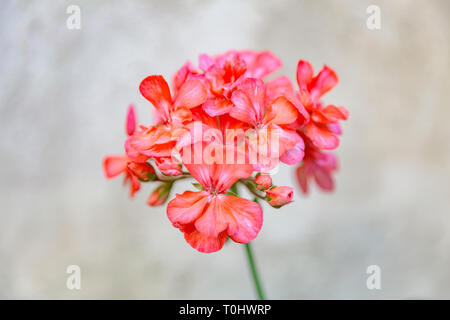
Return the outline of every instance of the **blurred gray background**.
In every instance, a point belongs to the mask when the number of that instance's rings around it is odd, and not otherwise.
[[[185,299],[198,298],[250,299],[255,297],[243,246],[231,242],[220,252],[208,255],[198,253],[186,244],[181,233],[170,225],[163,208],[150,208],[144,203],[152,188],[146,185],[132,202],[119,179],[108,181],[102,176],[101,159],[107,153],[123,153],[125,108],[133,101],[137,106],[140,123],[150,123],[152,106],[138,93],[138,83],[149,74],[162,74],[168,77],[188,59],[196,63],[198,53],[219,53],[231,48],[269,49],[280,57],[285,65],[280,71],[294,79],[296,64],[300,58],[310,60],[317,71],[325,63],[337,71],[341,82],[324,100],[345,106],[351,111],[338,152],[340,163],[336,192],[325,194],[316,189],[307,198],[297,191],[295,203],[276,211],[266,207],[263,229],[253,245],[268,298],[297,299],[312,298],[405,299],[450,298],[450,182],[449,77],[450,1],[256,1],[71,1],[2,1],[0,5],[0,134],[0,298],[49,298],[68,299],[91,298]],[[366,267],[373,264],[380,265],[382,272],[382,290],[366,289]],[[66,267],[73,264],[80,265],[82,274],[81,290],[67,290],[66,285]],[[81,30],[68,30],[66,9],[71,3],[81,7]],[[368,30],[366,9],[371,3],[381,7],[381,30]],[[293,177],[294,168],[285,167],[274,179],[276,184],[297,185]],[[182,192],[189,185],[176,186],[176,192]]]

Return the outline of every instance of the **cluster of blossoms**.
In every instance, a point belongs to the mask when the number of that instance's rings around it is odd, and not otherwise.
[[[217,56],[200,55],[198,68],[188,62],[172,77],[172,90],[161,75],[149,76],[142,81],[139,87],[141,93],[155,108],[154,125],[137,127],[134,106],[129,107],[126,123],[125,155],[110,155],[105,157],[103,165],[106,176],[110,178],[123,174],[133,196],[140,188],[142,182],[155,181],[159,183],[146,202],[152,206],[162,205],[168,200],[173,183],[178,180],[193,177],[198,181],[192,185],[199,190],[178,194],[167,204],[167,215],[172,224],[182,232],[187,242],[200,252],[214,252],[220,250],[228,238],[239,243],[248,243],[256,237],[262,227],[263,213],[257,199],[268,202],[272,206],[278,208],[293,201],[293,189],[288,186],[277,186],[273,184],[271,175],[281,162],[290,165],[298,165],[297,176],[302,191],[307,194],[309,180],[314,179],[320,188],[328,191],[334,188],[332,173],[337,169],[336,156],[323,150],[335,149],[338,145],[341,132],[339,121],[348,119],[348,111],[342,106],[326,105],[321,102],[320,98],[338,83],[336,72],[326,66],[315,76],[311,64],[300,59],[297,69],[298,89],[287,76],[279,76],[269,81],[263,80],[281,66],[280,60],[270,52],[230,51]],[[251,193],[255,201],[240,197],[237,193],[238,184],[245,186]]]

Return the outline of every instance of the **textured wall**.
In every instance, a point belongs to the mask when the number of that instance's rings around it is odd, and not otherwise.
[[[298,58],[310,60],[317,70],[325,62],[339,72],[340,84],[326,99],[346,106],[351,111],[338,152],[341,164],[335,194],[324,194],[316,190],[307,198],[297,193],[295,204],[273,211],[267,208],[262,232],[253,243],[268,298],[450,298],[450,229],[449,202],[450,189],[449,96],[449,22],[450,6],[448,1],[178,1],[72,1],[3,1],[0,5],[0,134],[0,298],[254,298],[242,245],[231,243],[218,253],[207,255],[196,252],[185,243],[181,233],[170,225],[163,208],[150,208],[144,203],[150,189],[146,188],[131,202],[119,180],[105,181],[101,168],[101,159],[106,153],[121,153],[124,135],[123,125],[127,104],[135,101],[141,122],[150,122],[151,106],[137,93],[138,82],[149,74],[171,74],[188,59],[195,61],[198,53],[218,53],[231,48],[269,49],[282,58],[284,66],[281,72],[293,77]],[[382,269],[382,291],[369,291],[366,287],[366,266],[377,263]],[[66,266],[76,264],[82,268],[82,291],[66,290]],[[66,8],[70,3],[81,6],[82,28],[70,31],[66,27]],[[381,6],[381,30],[369,31],[366,26],[366,8],[370,3]],[[285,168],[274,178],[277,184],[294,184],[292,168]]]

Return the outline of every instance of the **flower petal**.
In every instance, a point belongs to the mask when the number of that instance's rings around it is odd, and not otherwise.
[[[294,89],[293,85],[290,79],[286,76],[280,76],[266,83],[266,96],[269,101],[271,101],[280,96],[284,96],[291,97],[295,96]]]
[[[313,75],[313,68],[311,64],[307,61],[303,60],[298,61],[297,72],[297,81],[298,85],[301,90],[307,90],[307,88],[312,79]]]
[[[172,126],[153,126],[145,130],[136,133],[132,136],[128,138],[125,145],[128,155],[135,161],[141,161],[139,154],[144,155],[147,157],[166,157],[171,156],[173,148],[174,148],[177,142],[173,134]]]
[[[219,195],[219,199],[222,212],[226,214],[228,227],[227,228],[227,233],[232,240],[239,243],[247,243],[253,240],[258,234],[262,227],[263,221],[263,213],[261,207],[256,202],[246,199],[238,197],[225,195]]]
[[[308,193],[308,178],[307,174],[306,167],[305,163],[304,163],[298,167],[296,171],[297,177],[298,182],[303,193],[306,194]]]
[[[215,164],[214,169],[213,184],[216,189],[218,193],[224,192],[234,184],[237,180],[242,179],[248,178],[253,172],[253,166],[247,160],[247,155],[245,151],[244,147],[242,147],[231,145],[225,145],[222,150],[223,150],[223,163]],[[232,155],[233,159],[230,159]]]
[[[305,152],[304,151],[305,146],[303,140],[300,141],[302,142],[297,143],[295,147],[287,150],[281,155],[280,160],[284,163],[289,165],[293,165],[299,163],[304,157]]]
[[[205,87],[200,80],[191,79],[187,81],[183,84],[179,90],[178,95],[174,104],[175,108],[180,107],[192,108],[198,106],[204,102],[205,102],[207,96],[207,92]]]
[[[321,111],[327,118],[330,122],[335,122],[339,120],[347,120],[349,115],[349,111],[345,108],[346,107],[340,106],[329,105],[324,108]]]
[[[265,92],[265,87],[263,81],[258,79],[248,78],[241,82],[237,89],[233,93],[231,99],[235,107],[231,109],[230,114],[233,118],[255,125],[257,125],[262,119],[264,114]]]
[[[238,197],[225,195],[221,194],[213,198],[209,204],[205,212],[195,223],[195,228],[203,235],[214,238],[219,236],[226,229],[228,234],[235,242],[246,243],[252,240],[256,237],[262,226],[263,217],[261,207],[255,202]]]
[[[146,78],[140,83],[139,89],[144,98],[151,102],[154,106],[159,112],[162,118],[166,121],[169,119],[169,114],[172,104],[172,100],[169,87],[167,83],[161,75],[154,75]]]
[[[129,184],[130,186],[130,197],[133,198],[136,192],[139,191],[140,187],[140,182],[137,177],[133,175],[128,172],[126,172],[124,180],[124,185]]]
[[[218,251],[222,248],[227,239],[227,235],[226,232],[223,232],[216,237],[210,237],[206,236],[195,230],[191,232],[185,232],[184,236],[187,243],[200,252],[205,253],[210,253]]]
[[[297,118],[299,113],[296,107],[284,96],[280,96],[270,103],[266,115],[272,118],[269,122],[280,125],[293,123]]]
[[[249,51],[245,51],[241,52],[241,58],[243,58],[247,65],[246,77],[257,78],[262,78],[270,74],[280,68],[282,64],[279,58],[275,56],[275,55],[268,51],[257,52]]]
[[[319,73],[319,74],[314,77],[311,81],[308,86],[312,100],[317,101],[326,93],[336,86],[338,82],[338,77],[334,70],[325,65]]]
[[[207,100],[206,101],[202,107],[207,114],[212,117],[213,117],[226,114],[230,111],[233,106],[233,103],[232,103],[228,100],[224,98],[212,98]]]
[[[208,201],[209,193],[204,191],[192,192],[194,191],[186,191],[182,194],[177,194],[175,198],[168,203],[167,208],[167,215],[172,224],[176,227],[194,222],[197,218],[203,214],[206,205]]]
[[[280,127],[277,127],[272,130],[277,130],[277,131],[279,135],[279,155],[281,156],[287,151],[291,149],[296,147],[300,142],[300,144],[302,143],[302,139],[298,133],[296,131],[284,129]]]
[[[218,145],[218,152],[222,152],[222,156],[217,158],[209,159],[204,158],[202,153],[201,163],[188,163],[184,160],[184,165],[194,178],[207,189],[213,188],[219,193],[224,192],[234,184],[238,179],[247,178],[253,173],[253,166],[247,162],[245,151],[242,147],[238,147],[233,145]],[[191,154],[195,152],[195,147],[200,144],[196,144],[191,152]],[[196,152],[203,152],[203,147]],[[216,159],[223,161],[221,163],[217,163]]]
[[[311,140],[315,146],[321,149],[328,149],[328,150],[337,148],[339,144],[339,138],[327,129],[317,125],[310,121],[306,129],[306,134]]]
[[[127,168],[128,163],[129,159],[126,155],[109,155],[104,158],[103,163],[103,167],[105,175],[108,178],[113,178],[124,172]]]
[[[227,219],[226,212],[222,212],[222,207],[220,201],[218,200],[218,196],[214,196],[207,206],[203,214],[196,220],[194,224],[196,229],[201,233],[209,237],[217,237],[221,233],[227,228]]]
[[[334,181],[332,175],[330,171],[318,166],[314,171],[313,173],[315,180],[319,187],[325,191],[332,191],[334,188]]]

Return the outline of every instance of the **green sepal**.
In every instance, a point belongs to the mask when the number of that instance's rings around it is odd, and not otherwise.
[[[203,186],[199,183],[192,183],[193,186],[197,189],[201,191],[204,191],[205,190]]]

